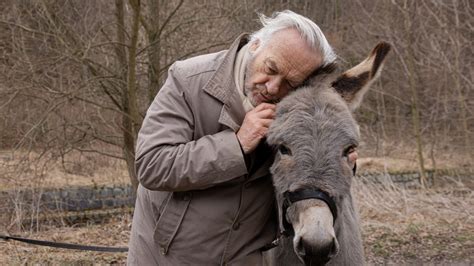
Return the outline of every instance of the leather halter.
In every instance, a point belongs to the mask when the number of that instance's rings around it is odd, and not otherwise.
[[[282,216],[282,223],[283,227],[280,233],[281,235],[290,236],[294,236],[294,230],[291,224],[287,221],[286,217],[287,209],[294,203],[298,201],[309,199],[316,199],[324,201],[328,206],[332,214],[333,218],[333,225],[335,224],[337,217],[337,207],[335,202],[333,198],[326,192],[320,189],[316,188],[307,188],[294,191],[287,191],[283,193],[283,199],[281,212]],[[354,177],[356,173],[357,164],[355,164],[352,170]]]
[[[284,192],[283,196],[282,213],[283,231],[280,233],[283,235],[294,235],[294,230],[291,224],[287,221],[286,217],[287,209],[294,203],[298,201],[309,199],[316,199],[324,201],[328,206],[332,214],[333,218],[333,225],[337,218],[337,207],[334,200],[325,192],[321,190],[317,189],[302,189],[300,190],[292,191],[288,191]]]
[[[270,243],[261,248],[261,251],[266,251],[275,247],[279,245],[282,237],[287,237],[294,236],[294,230],[291,224],[287,221],[286,217],[287,209],[295,202],[307,199],[318,199],[324,201],[328,205],[333,216],[333,223],[335,223],[337,216],[337,208],[335,203],[333,199],[325,192],[321,190],[317,189],[299,189],[301,190],[291,191],[293,192],[287,191],[283,193],[283,200],[282,207],[279,211],[281,216],[280,232],[279,230],[277,238]]]
[[[337,217],[337,207],[334,200],[328,193],[323,191],[319,189],[314,188],[310,189],[307,188],[294,191],[287,191],[283,193],[283,197],[282,208],[278,210],[281,216],[281,226],[284,228],[280,228],[279,234],[275,240],[261,248],[261,251],[266,251],[275,247],[279,245],[281,237],[294,236],[294,230],[291,224],[287,221],[286,217],[287,209],[295,202],[307,199],[318,199],[324,201],[328,206],[333,216],[333,224],[335,224]],[[357,164],[355,164],[352,170],[354,177],[356,173]]]

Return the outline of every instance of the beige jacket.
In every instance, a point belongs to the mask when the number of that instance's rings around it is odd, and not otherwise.
[[[139,134],[136,152],[136,166],[140,185],[138,189],[129,247],[128,264],[139,265],[258,265],[262,262],[260,248],[274,240],[276,229],[273,207],[273,189],[268,169],[272,161],[271,151],[262,143],[253,154],[244,158],[236,135],[245,115],[241,99],[236,89],[233,76],[233,65],[237,51],[247,40],[247,36],[240,36],[228,50],[200,56],[177,62],[170,68],[167,80],[150,107]]]

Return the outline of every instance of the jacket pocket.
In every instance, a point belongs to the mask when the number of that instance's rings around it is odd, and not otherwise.
[[[192,192],[173,192],[171,196],[166,203],[163,208],[156,224],[154,232],[154,239],[159,245],[161,254],[166,255],[171,245],[174,238],[180,227],[189,205],[191,200]]]
[[[147,200],[149,204],[149,208],[152,212],[153,217],[153,221],[156,228],[156,223],[157,223],[165,207],[169,201],[172,195],[172,192],[154,191],[148,190],[144,191],[146,192]]]

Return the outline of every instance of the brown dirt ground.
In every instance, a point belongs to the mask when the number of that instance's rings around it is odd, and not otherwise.
[[[472,223],[463,225],[459,223],[442,223],[422,222],[417,219],[413,221],[409,218],[391,223],[381,219],[362,217],[364,221],[362,226],[367,263],[378,265],[383,264],[417,264],[425,263],[449,265],[453,264],[470,265],[474,262],[474,233]],[[34,246],[12,241],[7,242],[0,242],[0,265],[34,264],[73,265],[112,264],[124,264],[126,260],[126,253],[108,253],[77,251]],[[23,235],[36,239],[44,239],[61,242],[76,243],[92,245],[117,246],[126,246],[128,241],[131,217],[128,213],[120,217],[115,217],[102,224],[96,224],[79,227],[72,226],[64,227],[49,227],[39,232]]]
[[[112,253],[85,251],[81,251],[44,247],[25,244],[13,241],[0,242],[0,265],[71,265],[124,264],[126,260],[126,253]],[[111,246],[123,247],[127,245],[129,237],[129,229],[131,221],[131,214],[124,214],[123,216],[110,219],[100,224],[94,224],[78,227],[74,226],[54,227],[46,228],[39,232],[27,234],[23,234],[24,237],[60,242],[74,243],[86,245]]]
[[[395,187],[365,184],[357,181],[354,188],[358,206],[360,210],[365,250],[368,263],[377,265],[384,264],[407,264],[418,265],[424,263],[450,265],[471,265],[474,261],[474,199],[472,191],[458,194],[447,190],[406,190]],[[84,252],[33,246],[16,242],[0,242],[0,265],[21,264],[68,264],[78,265],[101,264],[123,264],[126,260],[126,253],[114,253]],[[112,217],[99,224],[78,225],[58,227],[54,226],[44,227],[38,232],[21,234],[26,237],[63,242],[110,246],[126,246],[128,241],[131,221],[130,212]]]

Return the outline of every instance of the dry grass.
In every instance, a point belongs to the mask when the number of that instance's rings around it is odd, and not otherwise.
[[[407,190],[388,182],[384,184],[374,184],[358,177],[354,182],[354,190],[361,216],[366,255],[370,264],[419,264],[423,262],[448,264],[459,263],[468,265],[474,262],[474,207],[473,190],[474,178],[470,177],[465,184],[456,179],[444,180],[444,185],[434,189],[418,190]],[[35,153],[11,155],[7,153],[0,153],[0,183],[2,190],[33,188],[79,186],[94,186],[104,184],[113,184],[128,183],[126,168],[123,161],[92,154],[71,153],[64,159],[42,157],[39,161]],[[86,252],[32,246],[15,242],[0,242],[0,265],[13,264],[124,264],[127,254]],[[58,227],[50,226],[42,226],[37,232],[16,232],[20,235],[39,239],[96,245],[123,246],[127,244],[130,230],[130,215],[119,215],[100,224],[79,225]],[[379,158],[370,157],[362,158],[358,161],[359,170],[367,172],[383,172],[417,170],[416,158],[413,152],[399,153],[392,151],[392,156]],[[437,167],[454,169],[463,168],[472,168],[472,162],[465,162],[471,157],[461,154],[455,155],[439,155]],[[48,161],[48,166],[42,168],[44,161]],[[6,225],[2,225],[0,231],[5,231]]]
[[[111,253],[99,252],[81,251],[35,246],[13,241],[0,242],[0,265],[70,265],[123,264],[126,260],[126,253]],[[131,216],[128,214],[113,219],[104,221],[104,223],[87,225],[79,227],[55,227],[45,228],[42,231],[28,234],[25,231],[24,236],[36,239],[46,239],[52,241],[82,244],[87,245],[118,246],[122,247],[128,244]]]
[[[360,179],[355,181],[354,190],[360,211],[366,254],[370,262],[377,264],[390,262],[397,263],[410,261],[417,264],[421,262],[440,263],[453,263],[474,262],[474,194],[471,188],[464,186],[460,183],[448,189],[409,190],[398,187],[391,183],[375,184]]]
[[[470,265],[474,260],[474,196],[472,190],[459,183],[450,189],[434,190],[407,190],[388,183],[375,185],[367,180],[357,179],[354,184],[355,197],[360,210],[366,256],[369,263],[378,265],[383,264],[417,264],[425,263],[450,265],[455,264]],[[33,246],[14,242],[0,242],[1,249],[5,251],[0,256],[0,264],[71,264],[121,264],[126,262],[126,254],[89,252],[74,251]],[[33,238],[57,241],[95,245],[124,246],[128,241],[131,219],[130,215],[123,215],[103,223],[78,227],[72,226],[43,228],[40,232],[25,234]]]
[[[363,142],[359,150],[358,166],[365,171],[389,172],[418,171],[419,167],[417,154],[413,144],[411,145],[398,142],[391,142],[385,141],[377,151],[374,150],[374,146]],[[448,145],[443,149],[439,149],[435,151],[425,150],[423,154],[425,168],[430,170],[439,169],[456,169],[464,171],[474,171],[474,155],[470,149],[460,150],[452,150]]]
[[[39,199],[45,189],[77,187],[99,187],[105,185],[130,184],[126,165],[122,160],[93,153],[70,152],[62,156],[55,154],[50,150],[45,152],[33,151],[8,151],[2,150],[0,154],[0,192],[3,200],[5,196],[15,204],[13,213],[10,206],[6,206],[0,202],[0,211],[8,208],[9,212],[0,212],[0,232],[4,231],[38,230],[37,221],[39,207]],[[26,202],[21,196],[21,191],[26,191],[32,195],[32,200]],[[23,222],[28,219],[34,222],[25,227]]]
[[[20,190],[26,188],[54,188],[74,186],[98,186],[106,184],[122,184],[129,183],[129,178],[125,163],[123,160],[92,153],[71,152],[63,156],[59,156],[49,153],[45,153],[26,151],[0,151],[0,190]]]
[[[96,153],[86,153],[75,151],[70,152],[64,155],[59,155],[51,150],[44,151],[8,150],[0,150],[0,190],[19,190],[23,188],[36,188],[76,186],[98,186],[106,184],[122,184],[129,183],[129,179],[124,160],[104,156]],[[372,146],[362,143],[360,150],[360,157],[358,161],[358,170],[368,172],[385,172],[418,171],[417,157],[413,148],[402,143],[396,143],[384,142],[379,151],[383,156],[377,155]],[[462,171],[473,172],[474,168],[474,161],[473,154],[466,152],[436,152],[436,162],[432,159],[428,150],[425,154],[425,167],[432,170],[435,166],[439,169],[457,169]],[[120,156],[120,151],[103,148],[107,153]]]
[[[381,138],[373,132],[370,127],[361,128],[361,141],[359,147],[359,155],[358,166],[363,171],[392,172],[419,171],[419,166],[415,140],[409,136],[412,134],[407,132],[407,136],[394,136],[389,134],[399,130],[392,131],[387,129],[387,136]],[[428,138],[423,139],[423,155],[425,168],[429,170],[440,169],[446,170],[451,169],[459,170],[465,172],[474,172],[474,153],[472,153],[472,148],[456,145],[454,141],[448,137],[434,141]]]

